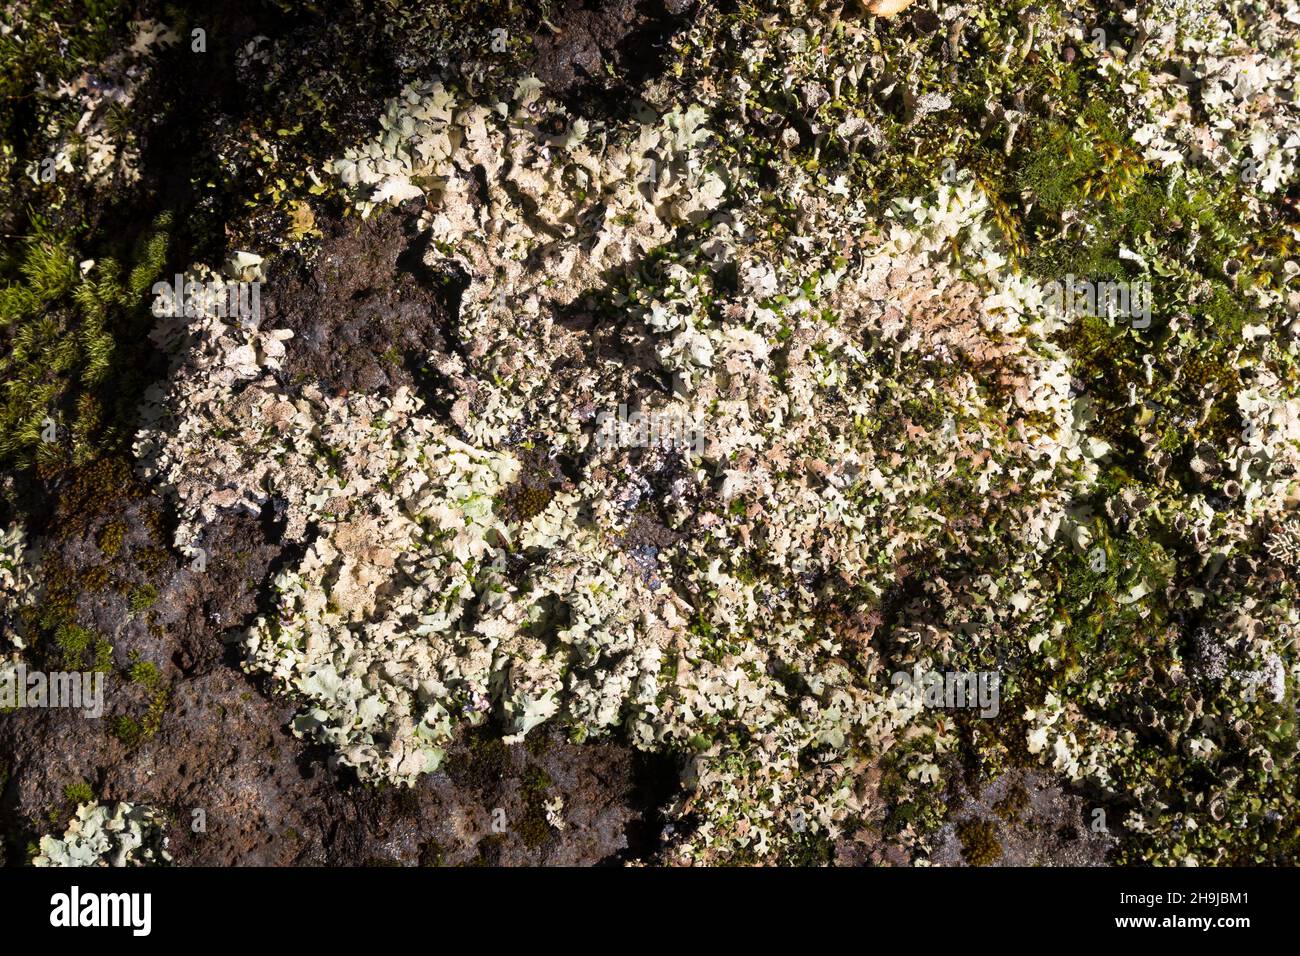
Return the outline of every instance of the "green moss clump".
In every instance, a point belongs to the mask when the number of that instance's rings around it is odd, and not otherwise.
[[[62,804],[51,808],[48,812],[48,819],[51,825],[57,827],[69,821],[80,805],[94,801],[94,793],[89,784],[84,781],[80,780],[64,787],[64,800]]]
[[[423,867],[440,867],[444,865],[445,854],[440,844],[435,839],[429,839],[420,845],[419,864]]]
[[[484,797],[494,794],[500,786],[509,763],[509,750],[500,738],[493,737],[484,732],[479,732],[470,736],[465,749],[453,751],[448,757],[445,766],[446,771],[453,782],[460,786],[471,788]]]
[[[553,491],[547,487],[530,486],[522,488],[514,499],[514,509],[520,520],[525,521],[543,512],[553,497]]]
[[[120,551],[127,529],[126,523],[116,519],[106,524],[97,537],[97,545],[104,554],[109,557],[115,557]]]
[[[130,714],[115,715],[110,724],[111,733],[129,748],[134,749],[153,738],[160,728],[170,697],[170,689],[161,685],[160,674],[155,666],[144,661],[132,666],[128,676],[132,682],[152,692],[144,715],[138,719]]]
[[[145,584],[133,589],[129,598],[129,604],[132,611],[138,613],[145,611],[153,607],[158,597],[158,591],[153,585]]]
[[[39,220],[18,253],[0,258],[0,421],[0,463],[26,468],[36,464],[40,473],[49,476],[66,466],[86,464],[107,448],[124,446],[133,432],[135,398],[145,369],[119,346],[128,341],[137,349],[148,313],[145,293],[164,265],[170,219],[164,215],[136,249],[134,265],[125,276],[117,260],[109,255],[92,256],[94,264],[82,271],[76,263],[85,256],[66,235],[57,237]]]
[[[1009,787],[1004,797],[994,805],[993,809],[998,816],[1009,823],[1016,822],[1029,806],[1030,802],[1029,794],[1022,782],[1017,782]]]
[[[543,512],[553,498],[557,488],[560,483],[554,471],[554,464],[541,449],[527,444],[517,450],[522,468],[516,481],[502,492],[495,503],[497,512],[511,521],[526,521]]]
[[[997,837],[997,828],[993,822],[976,818],[972,818],[957,825],[957,834],[962,846],[963,855],[970,866],[986,866],[996,861],[1002,854],[1002,847]]]
[[[129,671],[129,677],[132,682],[152,691],[157,689],[161,682],[161,674],[156,665],[147,661],[138,661],[132,665]]]
[[[530,849],[536,849],[543,845],[550,836],[551,828],[546,816],[545,802],[552,783],[550,776],[541,768],[530,764],[525,770],[521,779],[521,790],[524,802],[524,815],[517,828],[524,845]]]
[[[129,715],[116,715],[111,722],[111,731],[114,736],[128,747],[134,749],[145,739],[142,727],[136,719]]]
[[[67,670],[83,670],[88,669],[106,674],[112,667],[112,645],[92,631],[74,624],[60,624],[55,631],[55,644],[57,648],[57,659],[52,662]]]
[[[77,783],[66,785],[64,789],[65,800],[70,804],[78,805],[94,801],[94,794],[90,785],[83,781],[78,781]]]
[[[56,640],[61,651],[65,662],[76,663],[82,659],[82,655],[89,649],[94,638],[93,632],[79,626],[70,624],[60,627],[56,634]]]

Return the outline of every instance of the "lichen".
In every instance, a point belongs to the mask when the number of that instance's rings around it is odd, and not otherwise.
[[[171,861],[161,815],[151,808],[124,803],[109,804],[86,802],[79,806],[62,837],[42,836],[39,845],[39,853],[31,862],[36,867],[82,867],[86,866],[113,867],[163,865]]]
[[[302,90],[303,117],[276,132],[274,113],[249,121],[258,132],[221,159],[249,181],[248,215],[221,225],[238,251],[218,267],[195,262],[185,277],[221,286],[271,274],[262,265],[309,250],[327,205],[420,229],[424,272],[444,280],[456,309],[445,342],[430,343],[419,391],[334,393],[291,369],[293,331],[215,314],[156,316],[152,337],[169,366],[145,397],[133,447],[137,477],[164,492],[175,511],[174,552],[190,560],[230,513],[282,512],[284,557],[255,617],[230,635],[248,669],[299,704],[293,728],[370,783],[407,785],[441,768],[485,793],[499,783],[505,745],[557,729],[579,743],[611,734],[684,765],[663,861],[831,863],[846,845],[883,840],[920,862],[947,822],[974,866],[998,860],[997,823],[949,806],[958,776],[1036,766],[1092,791],[1110,812],[1120,863],[1294,862],[1300,464],[1296,83],[1298,6],[1159,0],[1111,15],[1080,1],[823,6],[797,1],[740,3],[681,20],[661,71],[616,110],[518,78],[525,42],[511,33],[494,53],[458,5],[439,22],[404,4],[377,30],[406,52],[426,41],[437,55],[405,56],[382,105],[353,101],[336,127],[330,97],[271,56],[280,41],[260,36],[238,54],[238,68]],[[6,391],[12,436],[0,455],[75,470],[65,498],[73,515],[122,465],[98,462],[110,313],[134,308],[106,259],[82,274],[72,242],[43,234],[20,249],[0,309],[22,389]],[[16,525],[0,538],[0,613],[20,622],[14,650],[52,640],[69,661],[89,658],[98,639],[75,614],[79,595],[115,584],[105,564],[73,569],[34,556]],[[999,674],[998,716],[946,712],[896,693],[890,675],[926,671]],[[40,143],[92,178],[133,165],[130,137],[75,153],[57,121]],[[1067,307],[1051,291],[1076,282],[1146,289],[1150,312]],[[531,769],[522,839],[535,850],[562,827],[565,807]],[[696,442],[606,436],[600,424],[628,412]],[[124,531],[85,519],[105,559],[118,555]],[[120,714],[117,735],[136,747],[158,722]],[[37,442],[46,413],[73,436],[71,450]],[[157,546],[129,555],[150,576],[175,557]],[[128,606],[148,613],[160,591],[132,580]],[[992,808],[1010,826],[1027,808],[1023,789]],[[82,101],[99,132],[102,103],[72,87],[51,99]],[[453,739],[469,733],[472,756],[443,765]],[[156,237],[138,275],[159,264],[165,243]],[[314,125],[334,152],[308,158]]]

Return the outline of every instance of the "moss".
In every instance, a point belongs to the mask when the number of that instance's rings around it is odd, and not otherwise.
[[[976,818],[972,818],[957,824],[957,834],[962,846],[963,857],[970,866],[986,866],[996,861],[1002,854],[1002,847],[997,836],[997,827],[993,822]]]
[[[520,780],[521,793],[524,804],[524,813],[516,828],[525,846],[530,849],[536,849],[542,846],[551,836],[551,828],[547,818],[545,804],[552,782],[550,776],[542,769],[530,763],[525,769]]]
[[[530,755],[536,758],[542,757],[550,748],[551,744],[551,740],[548,734],[541,730],[532,733],[525,737],[524,744],[525,748]]]
[[[506,839],[505,834],[494,833],[483,837],[477,844],[477,856],[467,865],[476,867],[481,866],[497,866],[500,859],[501,849]]]
[[[148,740],[150,736],[141,721],[130,715],[115,715],[110,722],[110,730],[113,736],[129,748],[134,750]]]
[[[77,805],[93,802],[94,798],[94,793],[90,785],[82,781],[64,786],[64,796],[67,803]]]
[[[145,611],[154,606],[158,597],[158,591],[153,585],[145,584],[132,589],[129,599],[129,604],[132,611],[138,613]]]
[[[448,755],[445,766],[448,776],[459,786],[470,788],[486,798],[496,793],[502,782],[509,763],[509,750],[499,737],[491,736],[489,732],[481,730],[469,735],[464,748],[454,750]]]
[[[141,493],[135,479],[131,461],[121,457],[106,457],[73,469],[66,484],[60,493],[57,508],[59,540],[66,540],[89,535],[92,527],[106,514],[115,514],[125,500],[137,499]]]
[[[171,556],[165,548],[159,547],[144,547],[133,551],[132,556],[141,572],[148,577],[155,577],[161,574],[170,566]]]
[[[134,749],[144,741],[144,733],[139,721],[131,715],[116,715],[111,720],[110,725],[111,733],[129,748]]]
[[[521,466],[519,475],[515,482],[502,491],[494,505],[494,511],[511,521],[526,521],[543,512],[553,498],[560,481],[555,470],[555,464],[540,447],[529,445],[520,447],[517,451]]]
[[[104,554],[109,557],[116,557],[120,550],[127,530],[126,522],[120,521],[110,521],[100,532],[97,538],[97,545]]]
[[[113,648],[106,640],[100,639],[94,643],[94,658],[92,669],[97,672],[106,674],[111,670],[113,662]]]
[[[129,748],[134,749],[153,738],[160,728],[170,697],[170,688],[157,686],[156,670],[142,672],[143,680],[136,680],[134,672],[131,679],[152,691],[146,710],[139,719],[129,714],[116,715],[110,722],[110,729],[113,735]]]
[[[11,100],[29,97],[42,77],[49,84],[53,78],[71,79],[86,64],[98,61],[123,45],[128,37],[127,25],[134,5],[120,0],[96,0],[86,3],[69,0],[53,0],[39,5],[39,16],[33,15],[15,5],[0,17],[0,22],[22,28],[0,33],[0,98]],[[0,139],[13,142],[22,129],[23,113],[6,109],[0,116],[6,122],[0,129]]]
[[[1022,782],[1017,781],[1008,787],[1007,791],[1003,798],[994,805],[994,812],[1005,821],[1009,823],[1017,822],[1030,803],[1030,796]]]
[[[147,661],[138,661],[132,665],[129,671],[129,678],[132,682],[152,691],[157,689],[161,682],[161,674],[156,665]]]
[[[815,832],[807,829],[792,836],[788,845],[782,849],[781,861],[784,865],[799,867],[815,867],[828,866],[834,861],[835,849],[834,840],[824,831]]]
[[[924,833],[937,829],[946,817],[948,808],[942,792],[937,788],[917,788],[908,777],[909,757],[915,754],[928,754],[933,751],[934,734],[915,736],[892,747],[881,762],[880,792],[891,808],[883,827],[885,835],[892,836],[911,827]]]
[[[445,855],[444,850],[437,840],[431,838],[420,845],[419,852],[419,865],[423,867],[440,867],[444,865]]]
[[[84,589],[93,592],[100,592],[109,586],[111,576],[107,567],[99,565],[81,571],[81,582]]]
[[[63,467],[88,463],[110,447],[125,447],[134,430],[135,397],[143,386],[144,363],[130,360],[118,337],[143,332],[144,292],[162,268],[167,242],[157,242],[171,224],[164,218],[138,248],[135,266],[126,277],[116,259],[109,255],[96,256],[94,266],[84,273],[76,267],[79,259],[88,258],[73,248],[68,237],[56,238],[38,220],[18,257],[0,260],[0,359],[3,398],[0,402],[0,462],[26,468],[36,464],[41,475],[52,475]]]
[[[92,644],[94,637],[93,633],[86,629],[75,625],[64,625],[56,632],[56,638],[65,662],[75,664],[79,663]]]
[[[55,633],[55,641],[58,649],[57,662],[61,668],[69,670],[90,670],[106,673],[112,668],[112,645],[94,632],[74,624],[65,624],[59,626]]]

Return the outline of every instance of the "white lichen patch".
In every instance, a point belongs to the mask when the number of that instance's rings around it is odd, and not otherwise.
[[[460,303],[465,353],[429,357],[456,389],[449,422],[432,417],[411,394],[327,396],[311,385],[289,392],[276,377],[284,332],[236,327],[209,316],[159,327],[176,360],[169,383],[154,392],[137,447],[146,468],[177,496],[180,546],[201,547],[205,524],[223,509],[285,504],[288,540],[305,545],[304,558],[277,578],[278,613],[258,620],[243,638],[248,664],[304,703],[295,732],[328,743],[365,778],[407,782],[436,768],[455,728],[495,712],[517,737],[554,720],[578,737],[622,729],[638,747],[694,750],[696,794],[711,820],[694,845],[768,850],[792,839],[783,822],[793,804],[812,833],[831,834],[874,807],[843,772],[864,753],[884,754],[905,734],[911,778],[935,786],[948,732],[905,732],[925,715],[893,694],[870,640],[871,624],[806,614],[827,597],[815,580],[874,601],[933,540],[951,540],[952,499],[985,498],[985,524],[962,527],[962,551],[1016,541],[1006,566],[1027,577],[1065,525],[1068,502],[1091,482],[1100,450],[1085,440],[1086,411],[1070,396],[1067,358],[1046,339],[1054,324],[1039,287],[1007,267],[981,193],[968,178],[926,197],[899,201],[888,221],[868,224],[865,203],[846,183],[826,201],[815,200],[803,171],[789,167],[784,190],[798,206],[786,257],[763,232],[753,177],[689,103],[618,126],[571,118],[534,83],[521,84],[511,103],[473,103],[436,82],[407,89],[386,111],[381,135],[331,167],[362,211],[423,196],[435,267],[454,261],[473,278]],[[574,347],[553,317],[612,283],[607,300],[629,317],[665,375],[679,384],[669,403],[707,435],[704,455],[648,454],[638,467],[627,449],[592,442],[591,420],[543,369]],[[510,439],[522,421],[545,433],[554,451],[584,459],[585,477],[530,518],[507,517],[501,502],[523,467]],[[645,490],[628,476],[654,459],[678,474],[661,520],[675,539],[642,557],[627,546]],[[1026,596],[982,577],[945,596],[986,628],[1030,628]],[[915,631],[915,664],[943,658],[970,628],[956,620]],[[595,363],[578,383],[589,408],[617,406],[619,374]],[[735,264],[736,285],[724,289],[713,280],[718,266]],[[653,250],[671,250],[647,272],[628,269]],[[725,808],[738,801],[748,808],[742,825]]]
[[[105,185],[115,179],[132,184],[140,178],[138,145],[132,133],[120,131],[113,123],[114,110],[124,116],[150,72],[153,48],[175,44],[179,38],[168,26],[147,19],[133,23],[134,37],[131,47],[121,50],[103,63],[71,80],[40,92],[50,114],[40,134],[49,146],[46,157],[30,163],[25,173],[35,182],[48,182],[63,174],[74,174],[93,185]]]
[[[14,650],[24,649],[27,629],[22,610],[30,606],[37,594],[38,558],[28,543],[25,532],[20,524],[0,530],[0,635]]]
[[[770,30],[743,52],[741,72],[687,93],[656,86],[626,119],[579,118],[531,79],[500,100],[475,96],[442,79],[409,85],[385,107],[377,134],[326,165],[334,187],[361,215],[418,215],[433,272],[465,278],[450,349],[429,351],[432,396],[332,394],[283,374],[288,332],[201,316],[161,322],[155,337],[173,357],[169,380],[152,390],[137,445],[143,471],[176,498],[179,548],[203,548],[209,523],[228,509],[279,509],[296,556],[274,581],[278,608],[238,634],[248,667],[302,704],[294,731],[328,745],[366,780],[408,783],[437,768],[457,729],[493,718],[514,741],[549,723],[579,739],[617,732],[637,747],[685,756],[687,787],[673,813],[700,826],[670,842],[668,856],[682,860],[769,858],[869,830],[901,790],[912,804],[942,799],[961,739],[953,719],[892,692],[890,670],[999,670],[1015,722],[973,734],[1101,788],[1145,787],[1139,739],[1100,715],[1129,701],[1105,669],[1147,664],[1110,660],[1104,640],[1080,650],[1084,625],[1100,636],[1119,616],[1145,639],[1176,647],[1175,627],[1154,625],[1153,605],[1173,579],[1161,542],[1139,541],[1123,568],[1108,530],[1164,515],[1207,564],[1266,534],[1278,555],[1291,554],[1294,529],[1280,518],[1300,501],[1300,412],[1292,380],[1298,298],[1278,285],[1256,290],[1229,360],[1250,373],[1225,396],[1242,435],[1197,448],[1188,467],[1203,488],[1123,480],[1132,459],[1161,479],[1163,437],[1146,430],[1137,382],[1126,382],[1137,429],[1127,449],[1112,407],[1107,432],[1096,427],[1105,388],[1078,380],[1081,317],[1062,309],[1013,249],[1005,196],[956,164],[928,188],[881,203],[851,162],[821,164],[818,151],[878,146],[891,117],[864,96],[847,96],[835,125],[815,121],[754,142],[755,88],[799,100],[809,116],[863,80],[875,54],[866,29],[822,22],[797,2],[789,14],[809,29]],[[1295,145],[1288,90],[1293,53],[1257,19],[1248,52],[1185,2],[1145,6],[1138,45],[1095,54],[1132,105],[1144,170],[1184,164],[1189,178],[1231,173],[1244,157],[1258,159],[1262,194],[1290,181]],[[1294,681],[1295,611],[1283,600],[1250,596],[1206,614],[1202,678],[1275,702]],[[700,445],[598,441],[598,421],[629,404],[642,416],[688,423]],[[1087,40],[1086,21],[1026,16],[1020,56]],[[898,91],[908,127],[951,110],[952,98],[903,90],[906,78],[884,77],[882,99]],[[1199,716],[1168,735],[1188,760],[1213,760],[1217,717]],[[1127,85],[1146,59],[1193,54],[1206,72]],[[1141,240],[1122,246],[1115,261],[1143,278],[1175,270]],[[1104,315],[1086,331],[1117,352],[1156,341]],[[990,104],[1010,157],[1025,109]],[[921,822],[896,828],[908,852],[923,853]],[[1183,115],[1194,85],[1209,96],[1195,123]],[[1209,405],[1179,412],[1188,432],[1205,423]],[[1190,311],[1169,321],[1169,337],[1189,338]],[[541,458],[565,478],[532,485]],[[948,10],[942,18],[960,38],[965,20]],[[1205,590],[1191,589],[1188,606],[1209,607]],[[1142,363],[1153,390],[1158,357]]]
[[[152,808],[124,803],[109,804],[85,803],[79,806],[62,837],[46,835],[40,839],[39,853],[31,862],[38,867],[114,867],[163,865],[171,861],[162,817]]]
[[[1200,0],[1163,0],[1125,11],[1125,21],[1137,30],[1140,41],[1130,51],[1106,50],[1102,62],[1119,75],[1135,109],[1133,138],[1148,159],[1166,165],[1187,163],[1238,179],[1252,189],[1268,195],[1293,178],[1300,138],[1294,113],[1300,62],[1293,31],[1300,22],[1300,6],[1290,2],[1271,4],[1248,16],[1236,17],[1217,4]]]

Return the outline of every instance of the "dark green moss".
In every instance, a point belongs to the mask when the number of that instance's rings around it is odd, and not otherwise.
[[[521,466],[520,474],[515,482],[502,491],[495,505],[497,512],[509,521],[526,521],[543,512],[550,502],[561,483],[554,461],[548,457],[544,449],[534,445],[523,445],[517,451]]]
[[[155,577],[164,572],[171,565],[171,556],[165,548],[159,547],[143,547],[132,552],[132,556],[141,572],[148,577]]]
[[[477,844],[477,856],[467,865],[472,866],[495,866],[499,864],[502,847],[506,838],[505,834],[499,833],[494,833],[483,837]]]
[[[84,589],[93,592],[99,592],[108,587],[111,579],[111,574],[108,568],[102,565],[98,565],[81,571],[81,582]]]
[[[425,867],[440,867],[444,865],[445,854],[440,844],[435,840],[431,838],[420,845],[419,854],[419,865]]]
[[[783,849],[781,862],[785,865],[799,867],[818,867],[830,865],[834,861],[835,843],[824,831],[814,832],[806,828],[792,837],[789,844]]]
[[[153,585],[146,584],[137,587],[130,593],[129,604],[133,612],[139,613],[149,609],[156,603],[158,595],[157,589]]]
[[[110,722],[110,729],[113,735],[129,748],[135,749],[154,737],[161,726],[170,697],[170,690],[165,687],[157,687],[152,693],[145,711],[140,718],[127,714],[115,715]]]
[[[111,718],[110,725],[111,733],[129,748],[133,749],[139,746],[146,738],[139,721],[131,715],[117,715]]]
[[[525,748],[530,755],[536,758],[540,758],[550,749],[551,743],[549,735],[543,729],[538,730],[526,736],[524,742]]]
[[[1009,823],[1017,822],[1030,803],[1030,795],[1022,783],[1017,781],[1008,787],[1006,795],[993,806],[994,812],[1005,821]]]
[[[962,846],[963,857],[970,866],[986,866],[996,861],[1002,854],[1002,847],[997,835],[997,827],[993,822],[976,818],[972,818],[957,824],[957,834]]]
[[[530,763],[525,769],[520,780],[521,793],[524,804],[524,814],[516,829],[526,847],[530,849],[538,849],[550,838],[551,830],[546,814],[545,803],[552,784],[550,776],[542,769]]]
[[[450,752],[444,766],[448,775],[456,785],[472,789],[485,798],[493,795],[498,791],[509,765],[509,752],[503,741],[488,731],[480,730],[469,735],[465,745]]]
[[[109,557],[116,557],[120,550],[127,530],[125,522],[117,520],[106,524],[97,537],[97,544],[102,552]]]

